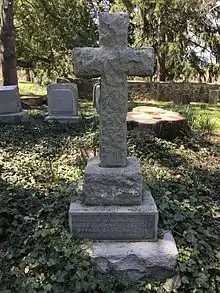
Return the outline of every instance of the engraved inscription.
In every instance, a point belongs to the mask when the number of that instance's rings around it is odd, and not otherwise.
[[[77,215],[74,215],[73,224],[74,229],[73,233],[79,234],[83,237],[84,236],[92,238],[94,234],[96,239],[101,239],[106,240],[115,239],[119,240],[122,239],[126,240],[133,239],[150,239],[154,238],[155,224],[155,215],[145,215],[147,214],[139,215],[141,214],[133,215],[121,215],[113,214],[103,215],[99,214],[94,217],[94,215],[81,215],[77,219]]]

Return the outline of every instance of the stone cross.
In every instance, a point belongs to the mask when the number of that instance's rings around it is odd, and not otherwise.
[[[128,93],[127,76],[145,76],[153,74],[154,66],[154,53],[152,48],[147,48],[133,49],[128,47],[128,34],[129,16],[124,13],[112,13],[104,12],[99,14],[99,48],[73,48],[74,67],[76,76],[83,77],[96,77],[101,76],[100,112],[100,155],[101,167],[125,167],[127,163],[127,146],[126,142],[127,126],[126,122]]]

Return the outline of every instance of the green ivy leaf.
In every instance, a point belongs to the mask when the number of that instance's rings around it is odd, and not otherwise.
[[[173,292],[181,286],[181,277],[178,275],[177,275],[172,278],[168,279],[165,283],[163,287],[166,291],[167,292]]]

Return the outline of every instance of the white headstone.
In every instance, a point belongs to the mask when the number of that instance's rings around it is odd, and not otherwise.
[[[93,106],[95,110],[97,117],[99,114],[99,110],[100,94],[100,83],[96,83],[93,87]]]
[[[23,112],[21,102],[17,85],[11,85],[9,86],[0,86],[0,121],[3,122],[15,122],[27,120],[28,118],[27,114]]]
[[[47,121],[57,121],[63,123],[77,122],[79,120],[78,111],[78,92],[77,85],[72,83],[59,83],[57,84],[50,84],[47,89],[48,111],[48,115],[46,118]]]

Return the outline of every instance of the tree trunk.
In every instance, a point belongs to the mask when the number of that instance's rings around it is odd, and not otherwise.
[[[15,38],[14,15],[14,0],[3,0],[2,5],[2,16],[1,39],[1,59],[2,69],[3,73],[4,85],[16,85],[18,82],[17,75],[17,71],[16,67],[17,63],[15,53]]]
[[[165,81],[166,79],[166,55],[164,51],[164,49],[161,49],[162,45],[164,45],[166,40],[165,37],[163,22],[162,23],[161,14],[158,18],[157,38],[157,43],[158,41],[157,48],[157,52],[156,56],[157,62],[157,80],[160,81]]]
[[[166,67],[165,62],[166,60],[165,53],[161,53],[157,54],[157,80],[160,81],[165,81],[166,79]]]

